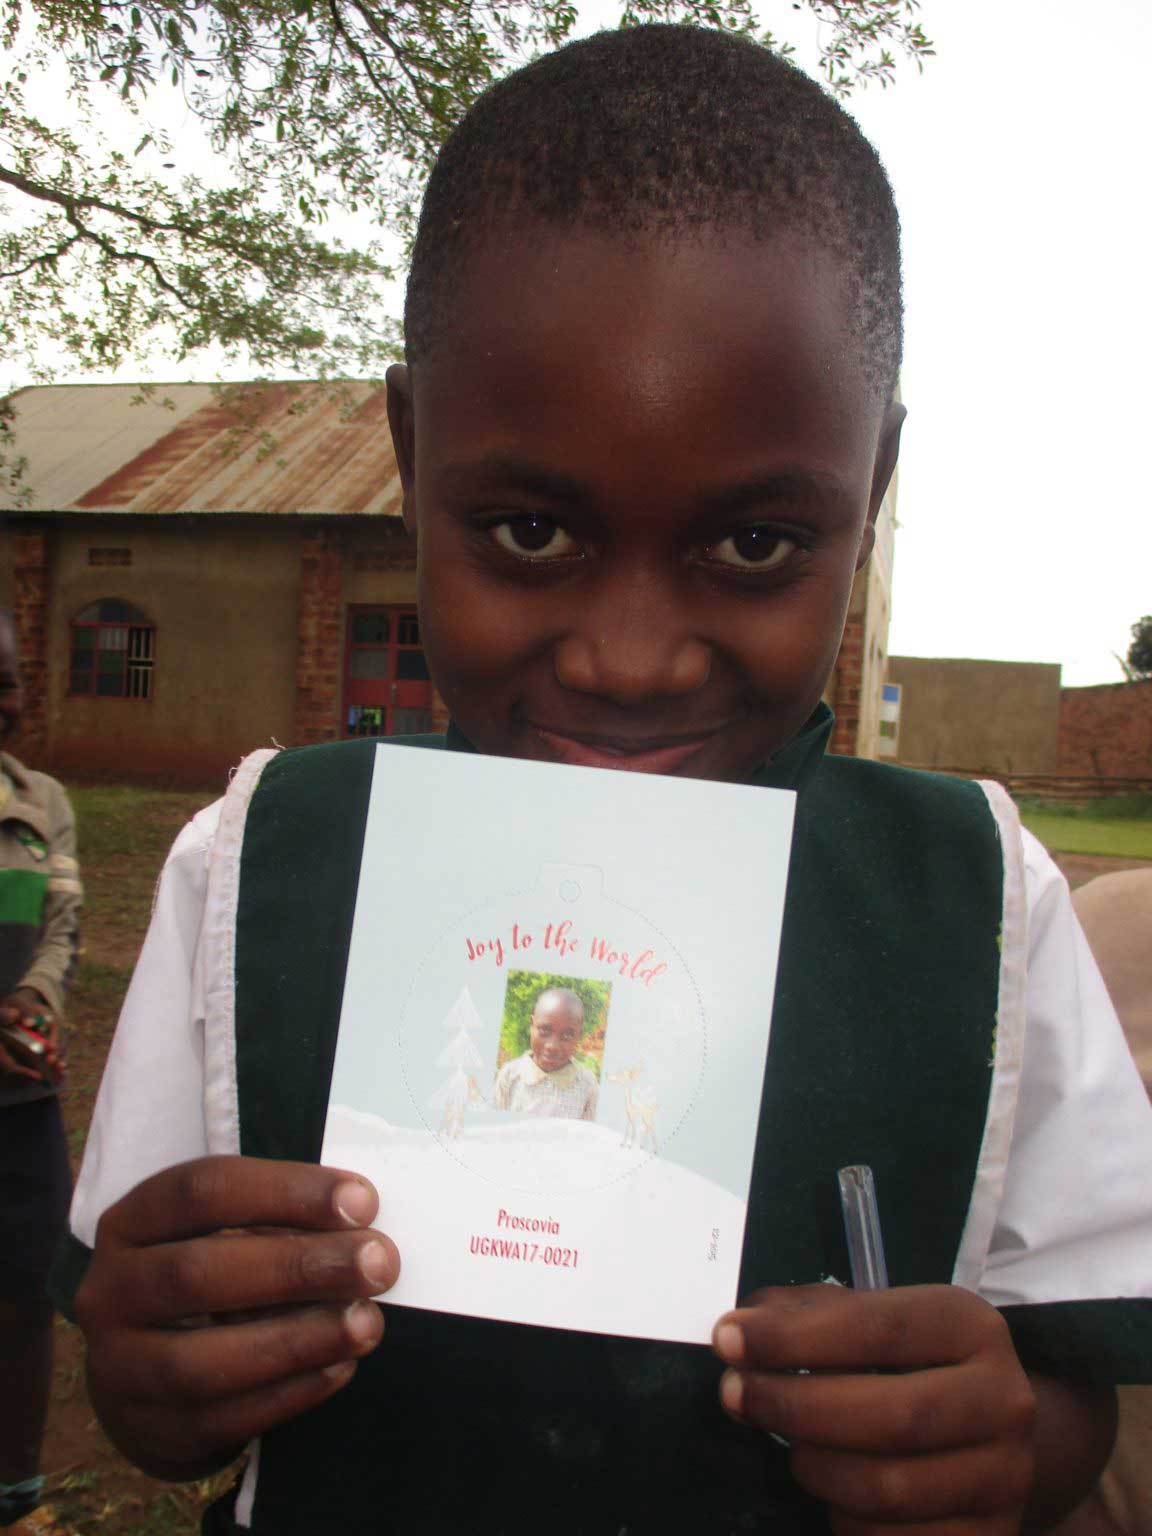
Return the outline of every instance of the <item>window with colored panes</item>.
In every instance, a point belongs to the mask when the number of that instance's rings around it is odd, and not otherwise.
[[[155,650],[155,626],[147,615],[135,605],[116,599],[103,599],[86,607],[72,620],[69,671],[70,694],[145,701],[152,696],[154,684]]]
[[[376,736],[418,734],[432,730],[433,687],[421,643],[417,610],[406,607],[372,608],[355,606],[349,611],[345,674],[345,735],[350,736]]]

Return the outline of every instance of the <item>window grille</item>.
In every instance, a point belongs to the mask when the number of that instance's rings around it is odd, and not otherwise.
[[[106,599],[86,607],[72,620],[69,677],[69,694],[95,697],[146,700],[153,695],[155,660],[155,626],[143,611],[128,603],[115,599]]]

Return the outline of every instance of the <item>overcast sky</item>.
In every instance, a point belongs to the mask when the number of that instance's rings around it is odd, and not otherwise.
[[[922,74],[903,64],[892,87],[859,92],[850,104],[890,169],[903,219],[908,320],[903,392],[909,411],[901,463],[891,653],[1061,662],[1068,684],[1119,681],[1131,623],[1152,609],[1152,500],[1142,468],[1148,455],[1152,310],[1149,294],[1148,128],[1140,70],[1152,50],[1152,2],[1141,0],[923,0],[922,21],[938,50]],[[763,23],[794,37],[810,60],[814,25],[787,0],[762,0]],[[114,378],[215,377],[213,360],[191,373],[158,359]],[[196,154],[198,135],[189,126],[178,135],[177,158]],[[612,14],[594,0],[582,14]]]
[[[1069,684],[1122,680],[1113,652],[1126,652],[1131,622],[1152,611],[1152,498],[1145,472],[1150,432],[1149,358],[1152,353],[1147,85],[1141,73],[1152,46],[1152,4],[1137,0],[924,0],[921,16],[939,51],[920,77],[913,68],[901,71],[894,87],[857,96],[852,108],[886,160],[904,223],[908,329],[903,391],[910,412],[902,451],[891,653],[1059,661]]]

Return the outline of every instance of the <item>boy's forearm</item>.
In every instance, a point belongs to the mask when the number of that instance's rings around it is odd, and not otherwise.
[[[1036,1397],[1035,1448],[1035,1474],[1032,1495],[1027,1508],[1024,1528],[1025,1532],[1046,1532],[1080,1504],[1093,1487],[1110,1456],[1116,1432],[1116,1399],[1113,1387],[1082,1387],[1044,1376],[1030,1375],[1030,1382]]]

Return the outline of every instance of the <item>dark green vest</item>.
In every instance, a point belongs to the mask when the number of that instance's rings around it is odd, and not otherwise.
[[[830,725],[826,711],[763,772],[761,782],[800,790],[771,1045],[743,1259],[742,1290],[849,1275],[834,1173],[842,1164],[868,1162],[876,1173],[893,1284],[950,1281],[982,1140],[996,1025],[1003,867],[995,823],[977,785],[822,754]],[[708,1349],[524,1327],[389,1308],[385,1342],[342,1394],[262,1441],[253,1531],[286,1536],[552,1531],[590,1536],[667,1532],[826,1531],[823,1513],[790,1483],[785,1452],[728,1422],[716,1404],[719,1367]],[[284,752],[268,764],[247,816],[237,920],[236,1017],[242,1152],[265,1157],[319,1157],[375,744],[359,742]],[[716,849],[719,869],[740,850]],[[408,743],[443,748],[438,737]]]

